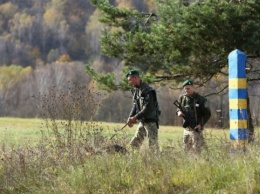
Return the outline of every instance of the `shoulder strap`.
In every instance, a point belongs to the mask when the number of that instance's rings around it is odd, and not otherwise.
[[[180,99],[182,107],[184,107],[185,102],[186,98],[186,96],[184,94],[183,97],[182,95]]]
[[[131,91],[132,94],[134,99],[138,98],[137,97],[137,89],[136,88],[132,88]]]
[[[198,118],[197,120],[198,115],[197,114],[197,110],[196,106],[197,98],[198,97],[197,94],[198,93],[196,93],[193,100],[193,106],[195,114],[196,124],[197,122]]]

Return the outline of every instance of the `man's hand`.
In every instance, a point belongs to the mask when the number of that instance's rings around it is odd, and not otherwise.
[[[196,129],[199,131],[203,130],[202,126],[200,124],[198,125],[193,129],[197,130]]]
[[[178,117],[184,117],[184,113],[183,115],[182,111],[178,111],[177,113]]]
[[[134,126],[132,125],[137,122],[137,119],[134,117],[129,117],[127,123],[130,128]]]
[[[137,118],[135,117],[130,117],[129,119],[131,123],[136,123],[137,122]]]
[[[128,125],[127,123],[128,127],[132,128],[133,127],[133,123],[129,122],[128,121]]]

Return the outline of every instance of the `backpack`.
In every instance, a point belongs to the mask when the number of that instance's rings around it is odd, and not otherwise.
[[[151,86],[147,87],[142,91],[141,95],[142,97],[146,97],[146,95],[150,92],[152,93],[154,98],[153,97],[154,101],[154,106],[156,110],[156,116],[159,122],[159,117],[161,113],[161,111],[160,111],[158,102],[157,97],[156,91],[151,87],[149,87]]]

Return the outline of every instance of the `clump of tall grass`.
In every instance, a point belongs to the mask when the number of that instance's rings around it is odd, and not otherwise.
[[[104,130],[95,120],[95,116],[99,108],[99,103],[104,94],[88,90],[86,86],[69,83],[68,91],[60,91],[57,87],[53,86],[48,92],[39,94],[33,97],[36,103],[43,121],[42,126],[42,135],[40,141],[35,145],[26,144],[15,147],[5,147],[4,143],[0,151],[1,157],[0,179],[3,180],[0,184],[0,193],[2,188],[2,192],[9,191],[20,192],[35,191],[33,187],[52,187],[59,173],[68,167],[82,166],[88,157],[92,155],[102,154],[105,152],[111,152],[115,151],[111,145],[117,143],[124,144],[124,139],[118,139],[116,135],[113,139],[104,134]]]
[[[93,87],[90,91],[87,86],[75,84],[69,82],[67,91],[61,91],[54,86],[53,86],[49,92],[45,94],[41,94],[36,98],[38,101],[37,107],[39,108],[42,119],[44,120],[43,125],[44,129],[42,139],[43,142],[47,142],[56,148],[67,149],[73,149],[74,151],[93,152],[97,152],[112,141],[109,140],[117,141],[117,138],[110,138],[104,135],[104,130],[95,119],[95,117],[99,109],[101,100],[106,96],[100,92],[95,92]]]
[[[71,155],[67,152],[59,153],[55,149],[47,147],[26,147],[13,149],[2,154],[1,169],[0,173],[1,183],[1,192],[12,193],[101,193],[256,193],[260,192],[260,187],[258,183],[260,179],[260,171],[258,167],[260,162],[260,158],[258,150],[258,146],[250,146],[250,150],[244,153],[232,153],[210,147],[199,155],[187,154],[183,152],[177,145],[175,148],[165,150],[158,154],[154,154],[145,149],[143,149],[138,152],[131,152],[125,155],[119,154],[112,155],[103,153],[94,155],[75,158],[76,155]]]

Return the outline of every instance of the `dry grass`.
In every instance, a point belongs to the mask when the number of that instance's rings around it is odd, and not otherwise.
[[[258,138],[252,145],[248,146],[246,152],[231,152],[228,137],[228,130],[216,130],[206,129],[205,134],[208,147],[200,154],[187,154],[182,151],[180,142],[182,131],[180,127],[161,126],[159,134],[161,151],[156,154],[150,152],[145,145],[137,152],[129,150],[128,143],[135,129],[127,128],[117,133],[113,130],[120,129],[123,124],[100,123],[94,121],[94,115],[85,115],[93,119],[90,123],[83,120],[84,109],[75,104],[75,97],[83,99],[86,104],[94,102],[93,95],[88,93],[84,94],[79,93],[83,88],[75,86],[69,94],[73,94],[73,96],[50,92],[51,95],[43,94],[39,97],[43,116],[42,120],[36,119],[30,120],[26,119],[0,118],[1,127],[0,131],[4,137],[1,141],[0,156],[0,193],[80,193],[156,193],[160,194],[177,193],[259,193],[260,172],[259,168],[260,160],[259,147],[260,143]],[[127,150],[120,152],[117,145],[121,146]],[[19,136],[19,142],[13,143],[15,136]],[[49,106],[41,106],[48,104]]]
[[[60,144],[53,133],[47,133],[39,135],[34,133],[37,127],[42,125],[42,120],[28,119],[1,118],[0,122],[7,119],[9,122],[8,126],[14,131],[24,132],[20,136],[34,137],[35,144],[17,144],[10,147],[3,143],[1,147],[0,176],[1,180],[0,187],[0,193],[115,193],[256,193],[260,192],[260,186],[257,184],[260,180],[260,172],[258,168],[260,162],[259,145],[258,138],[253,145],[249,146],[247,152],[243,153],[231,153],[227,143],[226,131],[208,130],[206,137],[209,146],[208,150],[204,150],[201,155],[188,155],[182,152],[179,142],[175,139],[182,134],[182,130],[177,127],[164,126],[160,127],[161,152],[155,155],[149,152],[145,145],[139,152],[129,152],[125,154],[118,152],[107,152],[107,146],[116,144],[123,145],[128,149],[128,143],[131,136],[125,135],[124,131],[134,132],[134,129],[125,129],[110,141],[110,133],[115,128],[121,127],[121,124],[97,123],[88,123],[88,138],[83,140],[80,136],[69,144],[65,144],[67,141],[67,136],[63,136],[65,130],[60,127],[61,139],[64,144]],[[24,122],[28,129],[28,133],[22,127]],[[164,139],[170,133],[171,137]],[[56,120],[59,124],[62,121]],[[103,131],[103,127],[108,129]]]

